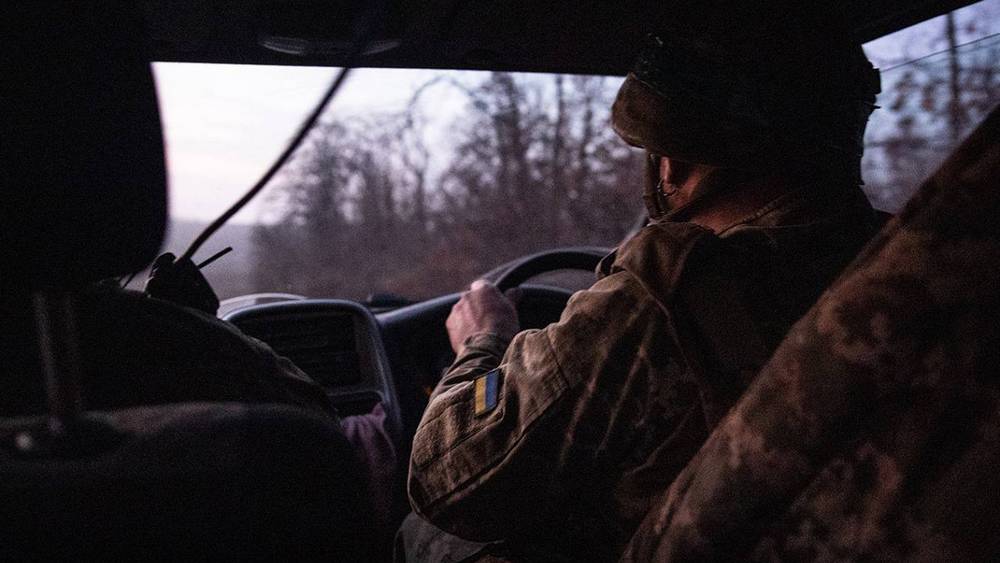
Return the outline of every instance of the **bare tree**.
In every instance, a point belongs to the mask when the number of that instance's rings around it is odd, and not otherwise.
[[[260,228],[256,238],[261,255],[261,280],[309,294],[362,298],[370,292],[393,292],[416,297],[456,290],[499,263],[540,249],[569,244],[614,244],[633,222],[636,206],[621,205],[622,200],[638,201],[639,161],[608,128],[609,91],[602,78],[582,77],[544,79],[493,72],[474,85],[450,80],[434,80],[418,90],[402,112],[327,123],[316,132],[286,177],[281,195],[285,212],[275,224]],[[459,88],[468,101],[450,129],[455,144],[453,151],[433,154],[423,139],[421,94],[437,83]],[[443,162],[442,174],[430,175],[433,157]],[[281,272],[268,271],[280,252]]]
[[[874,127],[866,145],[866,189],[875,206],[892,211],[901,207],[921,182],[988,111],[1000,101],[1000,41],[990,37],[964,46],[958,44],[959,21],[955,14],[950,13],[945,16],[937,43],[946,45],[947,49],[942,53],[905,63],[883,74],[884,93],[880,101],[882,115],[876,114],[876,120],[890,121],[888,126]],[[964,27],[967,33],[975,32],[980,18],[970,17]]]

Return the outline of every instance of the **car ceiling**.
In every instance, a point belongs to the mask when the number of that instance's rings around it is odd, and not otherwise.
[[[365,67],[434,68],[625,75],[643,38],[669,17],[671,2],[663,0],[577,1],[499,0],[393,0],[390,5],[378,40],[358,64]],[[351,43],[352,23],[359,8],[372,5],[362,0],[226,0],[207,2],[199,0],[145,0],[143,7],[152,43],[152,59],[157,61],[338,66],[344,62]],[[836,7],[860,41],[865,42],[973,2],[969,0],[843,0]]]

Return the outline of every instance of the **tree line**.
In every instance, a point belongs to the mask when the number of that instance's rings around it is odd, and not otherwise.
[[[567,245],[615,245],[639,218],[642,155],[619,140],[609,126],[609,109],[618,83],[592,76],[535,76],[493,72],[471,83],[443,77],[418,88],[406,109],[385,114],[339,118],[323,122],[311,134],[283,176],[272,206],[280,215],[255,228],[256,286],[309,294],[363,299],[370,293],[393,293],[415,299],[460,289],[481,274],[506,261],[538,250]],[[449,142],[430,145],[425,126],[434,98],[426,93],[435,88],[456,88],[466,100],[447,130]]]
[[[957,39],[960,25],[966,33],[975,34],[983,24],[996,16],[996,6],[975,6],[965,23],[956,21],[954,12],[944,16],[931,44],[945,47],[941,52],[909,63],[903,62],[883,72],[883,94],[867,137],[864,167],[867,194],[876,207],[894,212],[901,208],[922,182],[1000,101],[1000,38],[991,36],[960,46]]]

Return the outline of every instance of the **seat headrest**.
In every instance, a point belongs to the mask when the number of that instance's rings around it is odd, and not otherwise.
[[[14,3],[5,7],[3,74],[4,80],[2,140],[0,151],[0,293],[79,286],[95,280],[140,270],[154,258],[162,239],[166,217],[166,177],[161,129],[151,69],[144,53],[142,26],[133,3],[47,2]]]

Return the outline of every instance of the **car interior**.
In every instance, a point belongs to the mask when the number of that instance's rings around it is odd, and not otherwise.
[[[79,291],[104,278],[126,276],[149,266],[160,250],[167,218],[167,186],[163,144],[151,61],[387,68],[423,68],[625,75],[643,38],[671,16],[662,2],[552,2],[461,0],[201,2],[150,0],[84,7],[70,3],[42,2],[19,6],[7,18],[8,55],[3,65],[10,103],[4,103],[0,281],[4,318],[3,353],[36,356],[35,363],[3,362],[7,395],[44,394],[48,413],[10,413],[0,421],[0,555],[5,559],[168,555],[176,557],[253,557],[363,561],[388,558],[393,536],[377,526],[360,465],[336,424],[293,407],[245,402],[189,402],[91,410],[78,382],[84,349],[73,319]],[[912,264],[913,283],[946,269],[957,297],[945,303],[944,321],[925,327],[928,303],[892,303],[902,330],[886,347],[918,351],[951,338],[967,321],[986,328],[959,345],[975,349],[976,363],[955,367],[956,377],[973,378],[983,393],[995,393],[997,334],[984,319],[996,317],[1000,295],[981,280],[996,279],[1000,238],[996,225],[999,118],[996,111],[882,231],[793,331],[814,343],[828,340],[818,310],[878,298],[877,284],[862,284],[893,263]],[[446,294],[415,303],[374,305],[330,296],[243,306],[220,317],[288,358],[323,387],[342,416],[367,413],[380,404],[399,458],[391,518],[397,526],[409,509],[404,486],[409,448],[433,383],[454,359],[444,322],[460,294]],[[807,472],[789,475],[770,496],[735,478],[718,486],[721,449],[730,415],[677,480],[678,492],[702,489],[719,498],[782,499],[782,504],[734,504],[730,521],[703,547],[690,522],[673,521],[632,553],[636,560],[742,557],[768,537],[794,534],[788,526],[761,531],[760,522],[815,494],[826,459],[817,459]],[[609,249],[581,246],[553,249],[500,265],[484,276],[502,289],[523,288],[518,310],[523,328],[542,327],[558,319],[572,291],[530,281],[540,274],[565,269],[592,271]],[[853,0],[834,7],[860,41],[868,41],[972,3],[968,0]],[[1000,447],[992,442],[952,447],[935,484],[941,486],[933,504],[982,503],[982,559],[1000,550],[992,534],[999,512],[978,497],[1000,490],[996,480],[961,481],[963,464],[997,457]],[[782,380],[797,354],[810,358],[816,373],[800,375],[803,388],[852,375],[856,360],[837,355],[821,366],[797,339],[785,343],[761,374],[759,386]],[[917,231],[926,236],[976,236],[983,261],[907,254],[904,235]],[[885,387],[858,383],[860,389],[879,388],[876,399],[853,398],[836,413],[887,408]],[[837,439],[856,448],[865,433],[891,432],[873,422]],[[865,376],[893,378],[893,390],[908,389],[898,363]],[[927,498],[919,494],[895,506],[901,516]],[[682,493],[664,500],[665,511],[684,504]],[[750,397],[733,411],[758,409]],[[930,361],[914,351],[907,361]]]

